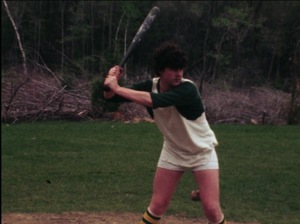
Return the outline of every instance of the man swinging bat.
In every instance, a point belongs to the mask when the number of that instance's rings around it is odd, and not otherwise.
[[[201,204],[204,212],[210,224],[222,224],[226,223],[225,218],[220,206],[219,197],[219,168],[218,159],[215,148],[218,144],[217,140],[205,117],[205,112],[199,91],[195,84],[190,80],[183,77],[184,69],[187,63],[186,53],[177,45],[171,42],[165,42],[154,51],[154,70],[156,77],[150,80],[147,80],[136,83],[129,87],[119,86],[118,79],[122,76],[123,70],[119,65],[112,67],[109,72],[103,84],[110,88],[103,92],[104,97],[107,101],[114,102],[122,102],[131,101],[145,106],[157,125],[164,137],[161,154],[157,164],[157,167],[153,183],[153,191],[149,206],[138,224],[158,224],[161,218],[165,214],[178,183],[185,171],[190,171],[193,173],[198,189]]]

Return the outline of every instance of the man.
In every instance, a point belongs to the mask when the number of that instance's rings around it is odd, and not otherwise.
[[[145,106],[157,125],[164,137],[164,141],[153,184],[153,192],[149,207],[141,219],[140,224],[157,224],[166,211],[172,196],[180,179],[186,170],[190,170],[193,174],[199,190],[199,194],[204,212],[210,224],[222,224],[226,223],[219,201],[219,168],[217,155],[215,149],[218,143],[214,133],[211,129],[206,119],[205,114],[204,107],[198,90],[194,83],[190,80],[183,78],[183,71],[187,63],[186,53],[175,44],[167,42],[163,44],[154,51],[154,69],[157,77],[150,80],[143,81],[135,84],[128,88],[118,85],[118,81],[124,70],[118,66],[111,67],[103,85],[109,86],[109,91],[104,92],[104,96],[107,100],[114,101],[131,101]]]

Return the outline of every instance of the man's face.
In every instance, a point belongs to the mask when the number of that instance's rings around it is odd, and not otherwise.
[[[166,68],[161,72],[160,73],[160,78],[162,83],[163,81],[164,85],[171,87],[169,88],[171,88],[176,86],[180,84],[183,77],[183,69],[176,69]]]

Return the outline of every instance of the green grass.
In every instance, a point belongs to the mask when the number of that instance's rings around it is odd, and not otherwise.
[[[114,122],[40,122],[32,124],[26,123],[11,125],[2,124],[2,212],[52,212],[75,211],[111,211],[142,212],[147,208],[151,194],[152,181],[158,157],[161,149],[162,137],[155,124],[146,123],[134,124],[125,124]],[[246,222],[255,221],[263,223],[300,223],[300,126],[253,126],[231,125],[212,125],[220,144],[217,149],[220,163],[221,201],[222,207],[229,220]],[[193,177],[190,173],[186,173],[180,183],[169,208],[167,214],[178,214],[190,217],[203,217],[199,204],[189,200],[189,193],[195,186]]]

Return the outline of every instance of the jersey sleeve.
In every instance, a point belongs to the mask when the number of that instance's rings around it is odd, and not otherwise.
[[[173,88],[166,92],[162,93],[151,93],[151,97],[153,102],[153,108],[173,106],[183,106],[189,104],[190,101],[200,97],[198,91],[196,87],[193,83],[189,82],[184,82],[180,84],[180,85]]]

